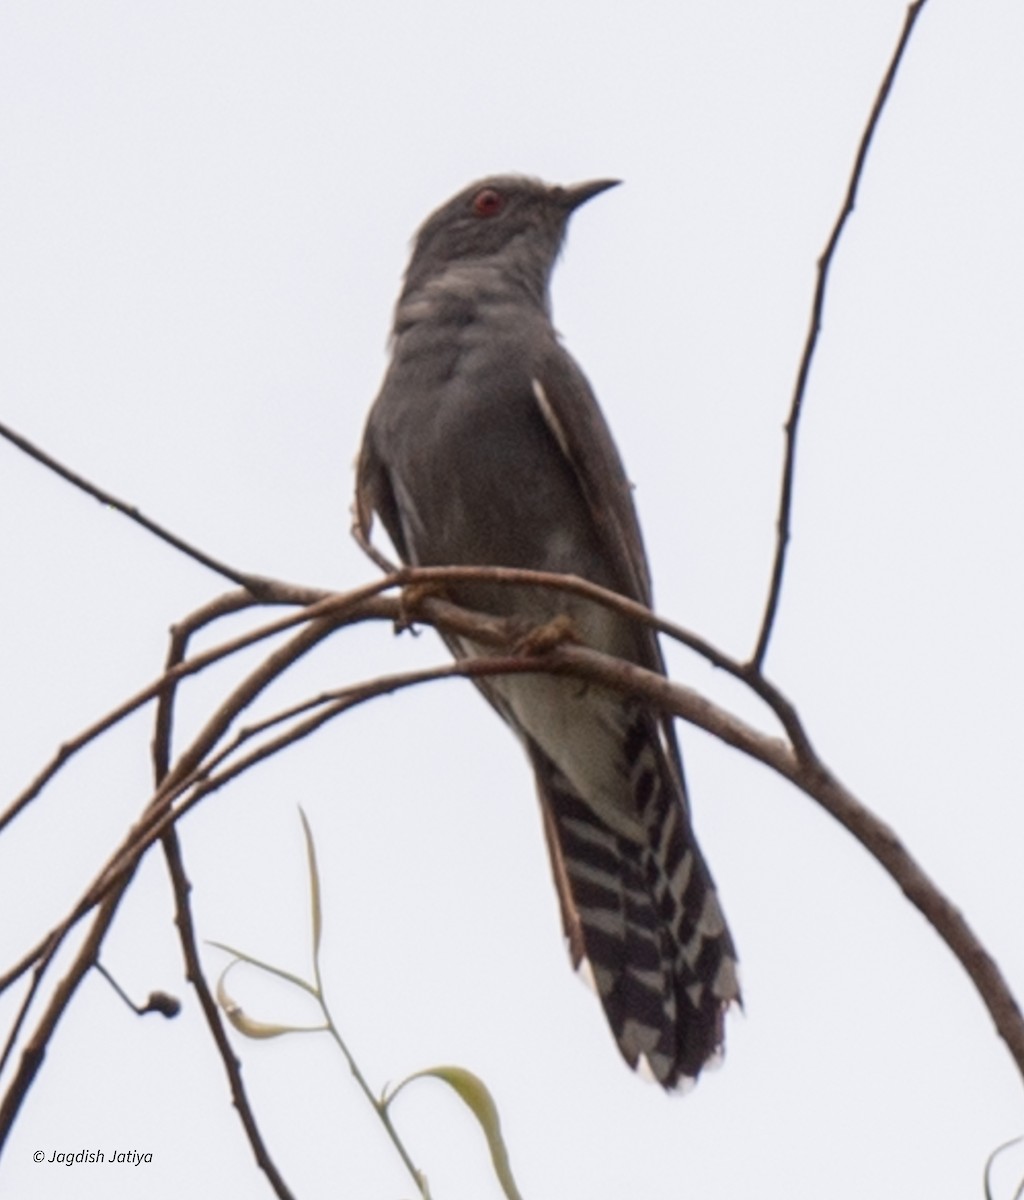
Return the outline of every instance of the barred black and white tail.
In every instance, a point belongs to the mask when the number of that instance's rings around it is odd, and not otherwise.
[[[635,840],[609,828],[598,812],[535,745],[529,749],[537,776],[564,925],[574,966],[589,963],[601,1002],[621,1053],[630,1066],[647,1072],[667,1090],[698,1077],[703,1067],[722,1049],[726,1008],[739,998],[735,951],[713,883],[690,827],[682,787],[660,742],[655,722],[645,713],[635,710],[624,748],[629,767],[628,784],[643,837]]]

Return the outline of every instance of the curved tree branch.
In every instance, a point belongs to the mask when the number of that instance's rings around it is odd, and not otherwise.
[[[999,970],[962,917],[909,854],[889,827],[868,811],[817,757],[790,702],[776,688],[761,686],[759,692],[787,732],[795,725],[803,740],[765,734],[694,691],[634,665],[576,645],[558,645],[542,654],[508,653],[515,634],[504,621],[465,610],[417,588],[412,595],[380,596],[376,586],[361,590],[363,599],[352,601],[352,593],[321,602],[314,609],[322,614],[334,606],[335,616],[317,616],[238,685],[168,771],[138,823],[76,908],[76,918],[99,902],[106,911],[150,845],[199,800],[352,707],[379,695],[439,678],[513,672],[551,672],[567,674],[634,695],[701,728],[779,773],[814,799],[864,845],[935,928],[971,976],[1024,1077],[1024,1020]],[[222,738],[242,710],[297,658],[343,624],[366,620],[407,623],[411,615],[447,634],[460,634],[495,650],[495,656],[366,681],[292,708],[237,735],[233,743],[223,747]],[[230,766],[227,757],[255,735],[295,718],[304,717]],[[591,591],[592,586],[573,579],[542,580],[538,573],[525,573],[530,583]],[[522,586],[523,573],[480,569],[475,576]],[[50,1010],[29,1045],[40,1049],[56,1023]],[[722,664],[742,678],[747,669],[715,651]],[[73,972],[59,990],[64,1004],[79,977]],[[400,572],[402,582],[419,582],[435,572]],[[457,569],[460,581],[473,574],[468,567]],[[641,610],[637,617],[668,625]],[[630,603],[610,595],[615,606]]]

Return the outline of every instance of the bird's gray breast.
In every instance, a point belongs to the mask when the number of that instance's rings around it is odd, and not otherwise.
[[[410,556],[419,564],[501,565],[579,574],[614,587],[612,574],[572,464],[553,434],[538,403],[533,381],[550,355],[564,354],[543,311],[498,295],[472,297],[450,292],[409,302],[411,320],[403,325],[400,306],[391,365],[371,419],[371,436],[389,475]],[[521,611],[523,598],[492,588],[476,588],[464,601],[496,612]],[[548,615],[560,608],[547,596]]]

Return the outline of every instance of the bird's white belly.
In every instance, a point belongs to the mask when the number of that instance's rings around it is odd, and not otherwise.
[[[488,678],[487,688],[511,711],[521,735],[533,740],[567,778],[577,795],[582,796],[610,830],[639,843],[645,834],[631,807],[632,790],[623,749],[628,719],[620,696],[580,680],[543,674],[517,674]]]

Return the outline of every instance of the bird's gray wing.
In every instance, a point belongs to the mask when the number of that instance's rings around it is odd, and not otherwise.
[[[621,593],[649,607],[653,606],[650,574],[630,484],[606,420],[583,373],[557,342],[540,362],[532,380],[532,388],[541,415],[565,458],[569,461]],[[637,631],[638,665],[665,674],[665,664],[656,633],[649,626]],[[658,722],[685,798],[685,786],[682,763],[671,719],[665,717]]]
[[[409,550],[405,539],[397,503],[389,475],[376,449],[368,427],[364,435],[356,466],[356,483],[354,513],[356,533],[364,546],[370,545],[374,513],[379,515],[395,548],[403,562],[409,562]]]
[[[540,362],[531,382],[540,412],[557,445],[571,465],[616,577],[621,581],[618,589],[625,595],[649,606],[651,601],[650,576],[630,486],[612,436],[586,378],[569,355],[556,343]]]

